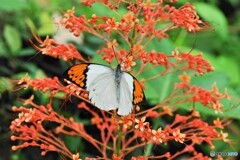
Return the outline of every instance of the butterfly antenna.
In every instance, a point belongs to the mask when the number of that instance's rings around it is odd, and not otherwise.
[[[29,62],[30,61],[42,52],[39,47],[35,44],[34,43],[30,37],[28,35],[28,39],[33,48],[34,48],[39,51],[36,53],[26,61]],[[32,29],[30,28],[31,31],[35,38],[36,38]],[[38,38],[38,37],[37,36],[37,38]]]
[[[41,51],[39,51],[36,53],[31,57],[26,61],[29,62],[30,61],[41,53]]]
[[[116,53],[113,46],[112,47],[114,54],[116,60],[118,64],[120,64],[116,55]]]

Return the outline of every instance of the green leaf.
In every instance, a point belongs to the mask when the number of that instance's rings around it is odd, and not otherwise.
[[[32,48],[25,48],[21,50],[20,50],[17,55],[18,56],[28,56],[32,55],[36,53],[36,52],[37,51]]]
[[[81,4],[80,5],[81,10],[79,12],[82,14],[86,15],[87,17],[91,17],[93,13],[94,14],[101,16],[105,16],[114,17],[118,20],[120,16],[116,16],[119,14],[123,14],[126,13],[126,10],[122,9],[120,10],[117,10],[117,13],[115,12],[105,5],[101,5],[103,4],[96,2],[98,3],[94,3],[91,7],[91,8]],[[119,11],[121,12],[119,13],[118,11]]]
[[[7,90],[12,90],[13,88],[13,86],[10,79],[5,77],[0,77],[0,94]]]
[[[164,38],[160,41],[157,40],[157,38],[154,38],[152,42],[146,47],[147,48],[145,49],[149,51],[154,50],[158,52],[170,53],[174,50],[174,46],[171,40]]]
[[[176,74],[170,74],[172,75],[168,75],[161,77],[159,77],[155,79],[148,81],[145,84],[146,88],[145,93],[146,96],[148,101],[153,104],[159,103],[161,100],[168,96],[171,90],[173,89],[174,83],[176,80]],[[156,39],[154,39],[146,48],[147,51],[155,50],[158,52],[171,53],[171,52],[174,48],[173,44],[172,43],[169,39],[163,39],[160,41],[159,41]],[[147,68],[149,68],[141,74],[138,79],[142,78],[146,79],[155,75],[159,74],[164,71],[164,67],[162,66],[155,66],[151,64],[148,64]]]
[[[13,54],[16,54],[21,48],[22,44],[20,35],[17,29],[13,26],[9,25],[5,25],[3,33],[5,39],[8,46]]]
[[[223,40],[227,39],[228,35],[228,25],[227,20],[223,13],[216,7],[212,5],[206,3],[200,2],[196,2],[198,3],[193,3],[193,6],[195,6],[198,13],[205,21],[213,26],[214,29]]]
[[[56,28],[53,21],[52,17],[46,12],[44,12],[40,14],[40,22],[42,26],[37,30],[37,32],[39,35],[43,35],[52,34],[56,32]]]
[[[10,55],[8,54],[6,45],[1,37],[0,42],[0,58],[2,56],[6,58]]]
[[[70,151],[74,151],[75,153],[76,149],[78,149],[82,143],[80,142],[82,142],[82,138],[77,136],[66,136],[65,135],[64,140],[66,143],[67,148],[68,147]]]
[[[27,4],[25,0],[1,0],[0,11],[10,12],[11,11],[17,11],[27,8]]]
[[[237,84],[239,84],[240,82],[240,77],[239,66],[239,62],[235,59],[231,57],[222,55],[223,56],[220,56],[216,59],[219,64],[217,70],[225,72],[230,78],[230,83]]]
[[[37,69],[35,72],[35,77],[41,79],[45,78],[46,76],[45,72],[41,69]]]
[[[212,85],[215,83],[216,83],[220,90],[224,90],[229,84],[228,77],[225,73],[217,71],[213,71],[215,72],[207,73],[206,74],[202,76],[198,76],[192,77],[191,83],[195,85],[200,86],[206,89],[211,89]]]
[[[27,24],[28,28],[32,30],[34,33],[36,31],[36,27],[33,21],[31,21],[33,20],[28,17],[25,18],[25,23]]]
[[[98,54],[95,54],[92,59],[92,62],[105,65],[109,65],[106,61],[101,58],[103,57]]]

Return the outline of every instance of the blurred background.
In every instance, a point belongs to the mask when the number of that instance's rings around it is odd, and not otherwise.
[[[15,91],[13,80],[21,78],[28,72],[30,78],[37,78],[52,77],[56,76],[61,77],[61,74],[70,66],[66,62],[39,54],[32,46],[28,39],[33,39],[30,28],[38,35],[44,39],[47,34],[53,37],[58,41],[62,43],[72,42],[76,45],[80,52],[87,56],[92,56],[95,62],[98,62],[99,57],[95,56],[95,52],[103,43],[100,39],[88,34],[84,34],[77,38],[73,36],[61,27],[58,21],[66,10],[75,6],[77,15],[82,14],[89,16],[93,13],[102,15],[106,14],[105,8],[98,4],[92,6],[91,8],[82,6],[79,1],[73,0],[0,0],[0,160],[6,160],[43,159],[40,155],[40,151],[35,148],[29,148],[13,152],[10,147],[18,142],[12,142],[9,138],[11,134],[9,130],[10,123],[17,115],[11,111],[11,107],[15,105],[19,106],[19,99],[28,97],[34,93],[30,90]],[[190,2],[195,6],[197,11],[201,18],[210,24],[212,28],[193,34],[187,33],[184,29],[180,29],[169,32],[169,39],[164,39],[161,43],[161,50],[169,53],[176,47],[180,50],[187,52],[193,49],[192,54],[202,52],[205,58],[211,62],[215,69],[215,72],[207,74],[201,77],[197,77],[193,75],[193,83],[209,90],[215,81],[221,92],[228,88],[230,96],[237,98],[229,102],[223,102],[225,106],[230,108],[237,106],[236,108],[222,114],[221,117],[228,117],[233,119],[232,123],[225,129],[229,134],[229,138],[233,138],[235,143],[232,148],[224,143],[216,143],[215,151],[237,151],[240,155],[240,110],[238,105],[240,96],[240,4],[239,0],[192,0],[188,1],[184,0],[180,0],[175,6],[181,6],[186,2]],[[150,104],[154,105],[171,91],[171,86],[176,78],[177,77],[166,77],[172,82],[165,85],[164,79],[160,82],[164,88],[156,88],[156,92],[149,90],[146,94]],[[84,141],[79,138],[65,137],[65,141],[72,151],[81,150],[87,154],[91,155]],[[49,103],[48,95],[39,92],[35,92],[35,102],[43,104]],[[204,109],[200,110],[201,114],[207,121],[212,122],[218,115],[211,111],[210,113]],[[79,113],[76,108],[62,110],[64,115],[79,118]],[[57,154],[49,153],[44,159],[63,159]],[[205,146],[200,146],[198,149],[209,156],[209,148]],[[60,110],[63,102],[58,100],[55,102],[56,110]],[[150,44],[149,49],[154,49],[159,47],[158,42]],[[164,93],[159,93],[159,89],[164,90]],[[86,125],[91,124],[86,119]],[[150,85],[154,86],[154,80]]]

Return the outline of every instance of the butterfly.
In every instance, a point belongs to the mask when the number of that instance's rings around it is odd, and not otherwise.
[[[121,70],[120,63],[115,69],[108,66],[92,63],[84,63],[78,64],[73,66],[66,70],[64,74],[64,78],[75,84],[81,88],[86,89],[89,93],[89,98],[92,104],[101,109],[107,111],[111,110],[118,109],[118,114],[123,116],[131,113],[133,106],[138,104],[144,100],[145,96],[143,90],[139,81],[133,76],[129,73]]]

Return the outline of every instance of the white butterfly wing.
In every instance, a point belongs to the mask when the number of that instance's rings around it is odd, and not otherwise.
[[[87,74],[87,81],[86,88],[89,92],[89,98],[93,104],[97,106],[99,108],[105,110],[110,110],[118,108],[119,103],[118,105],[116,94],[116,86],[115,77],[114,73],[115,73],[113,69],[109,67],[98,65],[94,65],[94,64],[89,66],[89,70]]]
[[[96,64],[90,64],[88,67],[87,77],[86,88],[88,88],[93,81],[99,76],[104,73],[112,73],[113,71],[113,69],[107,66]]]
[[[118,114],[121,115],[127,115],[132,112],[133,106],[132,102],[133,98],[133,77],[129,74],[125,72],[122,72],[120,84],[120,102],[118,108]]]

